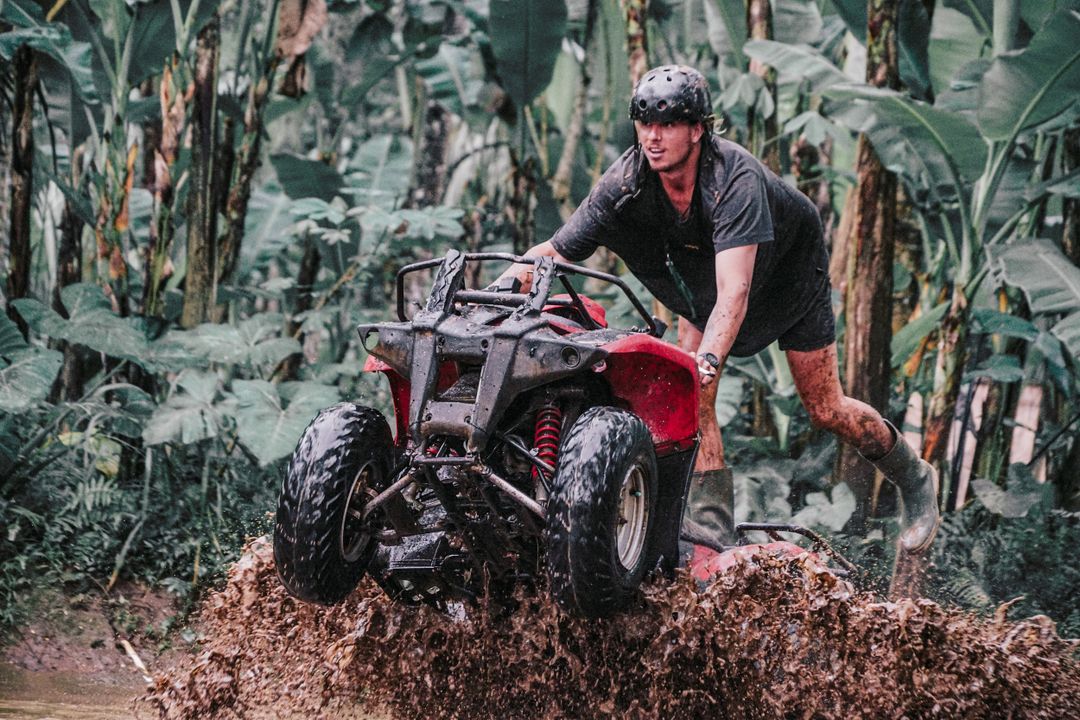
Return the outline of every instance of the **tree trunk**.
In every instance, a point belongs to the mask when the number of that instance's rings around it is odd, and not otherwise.
[[[884,412],[889,399],[892,280],[897,193],[896,175],[885,170],[866,136],[860,136],[857,153],[857,184],[850,209],[853,214],[848,237],[844,240],[848,245],[847,285],[844,303],[845,322],[844,377],[848,394]],[[875,86],[896,89],[900,87],[895,26],[898,3],[892,0],[870,0],[868,5],[867,82]],[[856,508],[848,527],[856,532],[864,527],[867,519],[875,514],[880,480],[871,466],[862,459],[854,448],[841,446],[835,471],[835,481],[846,481],[856,497]]]
[[[960,386],[960,377],[967,360],[966,334],[968,317],[966,296],[963,287],[953,286],[949,309],[938,328],[938,359],[935,368],[935,378],[941,379],[930,398],[923,451],[923,458],[935,466],[944,475],[948,439]]]
[[[260,148],[264,125],[264,113],[270,84],[280,60],[276,54],[268,60],[263,74],[252,85],[248,92],[248,102],[244,116],[244,130],[239,150],[235,153],[224,211],[226,226],[219,243],[217,258],[218,262],[217,277],[220,282],[229,282],[234,274],[241,247],[247,210],[254,176],[260,164]],[[224,314],[224,307],[215,310],[215,320],[220,321]],[[231,135],[226,135],[225,141],[231,145]]]
[[[416,208],[436,206],[442,201],[447,173],[448,142],[452,116],[439,102],[431,100],[426,103],[423,121],[418,129],[413,172],[413,178],[406,204],[407,207]]]
[[[33,195],[33,111],[34,97],[38,82],[37,62],[33,50],[28,46],[21,46],[13,59],[14,75],[13,132],[12,137],[9,271],[6,287],[7,312],[26,336],[27,328],[23,320],[14,310],[10,301],[28,296],[30,283],[31,249],[30,238]]]
[[[535,196],[537,171],[535,158],[531,155],[522,162],[512,153],[513,172],[512,177],[512,194],[507,211],[512,224],[513,253],[522,254],[535,243],[535,224],[533,214],[533,200]]]
[[[186,328],[193,327],[209,319],[211,309],[215,306],[216,244],[216,201],[214,187],[217,135],[216,112],[219,45],[219,22],[216,17],[199,33],[196,52],[193,104],[191,120],[192,154],[189,180],[190,184],[188,208],[187,261],[184,298],[181,325]]]
[[[305,239],[305,251],[303,255],[297,277],[297,297],[293,311],[294,317],[312,308],[315,283],[317,279],[321,261],[321,257],[316,240],[308,235]],[[282,362],[274,376],[274,381],[295,380],[303,362],[304,356],[302,352],[288,356]],[[294,320],[289,323],[288,330],[289,336],[296,337],[303,343],[303,339],[300,335],[301,323]]]
[[[59,312],[63,312],[61,293],[63,288],[82,281],[82,249],[81,240],[84,224],[74,211],[70,201],[66,199],[61,221],[60,234],[57,263],[57,274],[53,296],[53,308]],[[83,393],[83,374],[77,348],[63,341],[61,347],[64,357],[63,365],[54,390],[55,398],[71,401],[79,399]],[[71,163],[71,184],[73,188],[79,188],[80,184],[79,178],[84,148],[81,144],[72,154]]]
[[[772,96],[774,111],[767,117],[761,117],[752,107],[748,114],[749,147],[773,172],[780,174],[781,170],[778,137],[778,114],[776,110],[776,72],[771,68],[755,60],[751,60],[749,70],[764,80],[767,91]],[[746,0],[746,15],[749,39],[773,40],[773,16],[770,0]]]
[[[827,138],[821,146],[815,146],[808,142],[803,135],[792,145],[789,155],[791,163],[791,170],[798,188],[816,205],[820,217],[827,247],[832,245],[832,226],[834,214],[830,192],[830,184],[824,173],[824,168],[831,165],[832,138]]]
[[[171,248],[175,230],[173,214],[174,186],[172,174],[184,125],[186,101],[183,89],[176,87],[174,69],[171,65],[166,67],[160,81],[159,94],[162,121],[150,125],[144,136],[147,146],[144,153],[144,179],[153,199],[153,215],[150,227],[143,301],[144,313],[148,316],[162,316],[164,308],[162,298],[165,282],[172,273]]]
[[[648,11],[648,0],[621,0],[622,7],[626,23],[627,48],[630,80],[633,87],[649,68],[646,18]]]
[[[751,107],[747,119],[748,133],[747,146],[756,155],[775,173],[781,174],[777,116],[775,111],[765,119]],[[746,0],[746,18],[749,39],[773,40],[773,25],[771,0]],[[752,395],[752,433],[760,437],[774,437],[777,431],[767,399],[768,387],[754,380]],[[773,99],[774,109],[776,104],[776,72],[769,67],[755,60],[751,60],[749,70],[763,79],[767,91]]]
[[[1063,204],[1064,225],[1063,240],[1063,250],[1075,265],[1080,265],[1080,199],[1066,197]],[[1080,129],[1074,129],[1064,133],[1064,143],[1063,154],[1066,174],[1080,167]]]

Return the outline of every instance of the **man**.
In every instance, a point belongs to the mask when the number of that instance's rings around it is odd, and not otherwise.
[[[744,149],[711,133],[712,117],[707,81],[699,72],[684,66],[664,66],[649,71],[637,84],[629,108],[639,141],[614,163],[567,223],[549,240],[529,249],[527,256],[551,256],[560,261],[582,261],[602,245],[615,252],[658,300],[679,315],[678,344],[696,357],[701,385],[699,413],[701,441],[682,532],[705,546],[732,543],[732,472],[725,466],[721,436],[715,412],[716,376],[729,355],[750,356],[778,340],[788,360],[798,393],[814,425],[829,430],[854,447],[898,487],[903,505],[901,544],[908,553],[921,553],[930,546],[939,524],[935,470],[917,456],[898,431],[873,408],[844,394],[839,379],[826,250],[817,210],[807,198],[773,174]],[[528,287],[532,275],[525,265],[508,269]]]

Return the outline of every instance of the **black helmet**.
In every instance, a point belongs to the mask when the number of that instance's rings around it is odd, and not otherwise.
[[[648,123],[660,123],[680,121],[691,122],[706,122],[712,115],[712,108],[707,81],[701,73],[694,69],[683,65],[666,65],[649,70],[638,82],[630,102],[629,113],[631,119]]]

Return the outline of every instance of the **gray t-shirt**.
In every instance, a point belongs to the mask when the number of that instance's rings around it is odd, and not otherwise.
[[[712,135],[703,144],[693,199],[686,218],[679,218],[657,176],[636,144],[615,161],[567,223],[550,239],[555,249],[570,261],[584,260],[600,246],[611,248],[659,301],[703,330],[716,300],[715,255],[726,249],[754,244],[758,246],[746,315],[730,354],[737,356],[752,355],[769,345],[805,313],[809,303],[828,283],[828,257],[817,209],[803,194],[780,179],[741,146]]]

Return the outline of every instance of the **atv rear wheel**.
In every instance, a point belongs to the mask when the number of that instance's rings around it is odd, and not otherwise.
[[[340,403],[320,412],[305,430],[292,457],[280,492],[274,535],[274,556],[279,578],[290,594],[303,600],[328,605],[341,601],[353,590],[365,571],[378,543],[365,531],[361,521],[366,499],[385,485],[393,466],[394,448],[390,429],[384,417],[374,409],[350,403]]]
[[[598,407],[584,411],[570,430],[563,445],[547,508],[548,568],[552,594],[565,610],[590,617],[606,616],[627,606],[634,598],[641,581],[655,559],[652,536],[656,527],[657,471],[652,437],[643,421],[631,412],[609,407]]]

